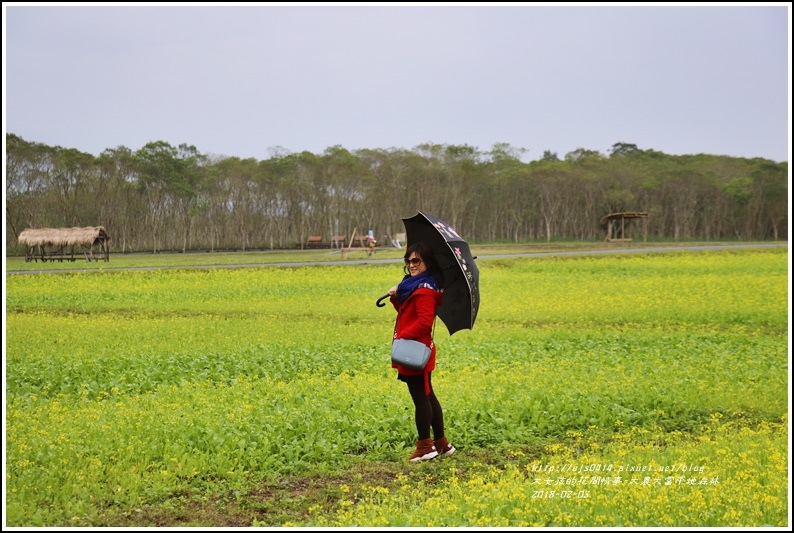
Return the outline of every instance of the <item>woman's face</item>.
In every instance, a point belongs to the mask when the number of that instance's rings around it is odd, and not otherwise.
[[[410,276],[415,276],[424,272],[427,270],[427,267],[417,253],[412,252],[409,257],[405,259],[405,263],[409,270]]]

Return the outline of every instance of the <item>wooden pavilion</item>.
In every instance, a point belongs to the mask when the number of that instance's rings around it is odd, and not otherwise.
[[[621,212],[605,215],[600,221],[602,225],[606,224],[607,228],[607,235],[604,242],[632,242],[632,226],[631,221],[635,219],[642,219],[643,243],[647,243],[647,230],[649,213],[645,212]]]
[[[27,263],[32,260],[53,261],[75,261],[75,247],[84,254],[87,261],[98,261],[102,259],[109,262],[109,250],[111,238],[103,226],[91,227],[51,228],[27,229],[21,232],[18,238],[18,244],[25,246],[25,259]],[[65,255],[67,246],[69,250],[69,255]]]

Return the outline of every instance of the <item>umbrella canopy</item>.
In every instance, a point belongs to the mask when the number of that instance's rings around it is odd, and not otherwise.
[[[444,293],[442,303],[437,310],[437,315],[444,323],[449,331],[450,335],[462,329],[472,329],[478,312],[479,304],[479,271],[476,265],[468,244],[450,225],[434,216],[421,212],[414,216],[402,219],[406,229],[408,246],[422,241],[432,249],[443,272],[442,286]]]

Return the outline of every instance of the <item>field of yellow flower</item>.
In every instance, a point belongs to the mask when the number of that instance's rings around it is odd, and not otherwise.
[[[432,381],[445,409],[447,432],[458,453],[418,465],[405,462],[415,443],[412,404],[388,361],[394,311],[375,307],[375,300],[402,277],[400,264],[70,273],[6,277],[6,526],[507,526],[788,526],[788,249],[774,249],[478,260],[482,303],[475,328],[449,336],[441,323],[436,329],[439,362]]]

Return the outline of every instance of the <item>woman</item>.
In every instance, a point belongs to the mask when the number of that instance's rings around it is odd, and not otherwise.
[[[408,247],[404,256],[405,264],[404,270],[405,276],[398,286],[391,287],[388,292],[390,300],[398,313],[395,326],[394,339],[401,338],[412,339],[422,342],[431,348],[431,355],[427,364],[423,370],[413,370],[393,363],[392,366],[398,370],[398,379],[406,383],[415,406],[415,419],[418,435],[417,447],[408,460],[413,461],[429,460],[439,455],[451,455],[455,450],[446,437],[444,431],[443,410],[432,388],[431,373],[435,369],[436,350],[432,337],[437,307],[442,302],[443,292],[440,285],[443,276],[431,248],[421,243],[416,243]],[[430,435],[431,426],[434,439]]]

